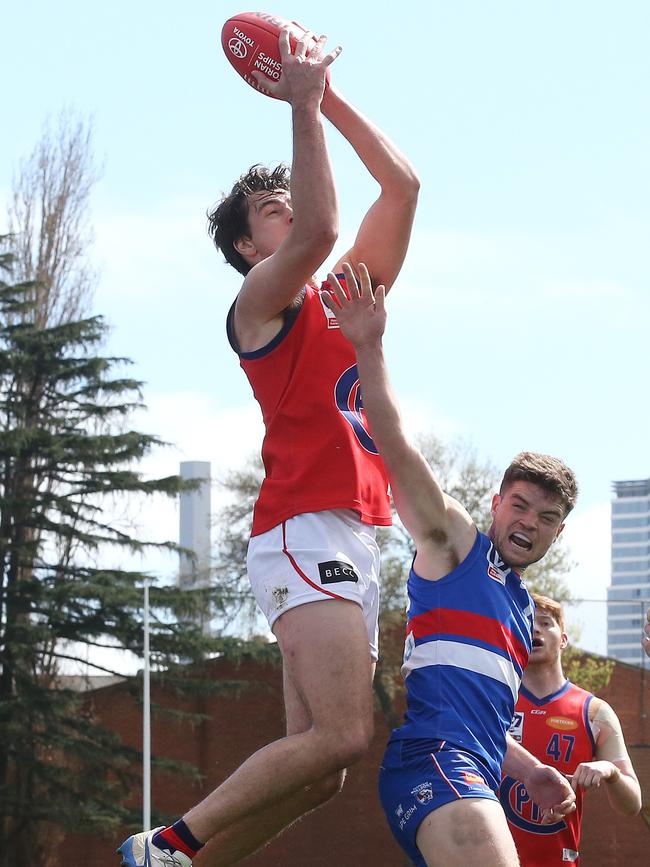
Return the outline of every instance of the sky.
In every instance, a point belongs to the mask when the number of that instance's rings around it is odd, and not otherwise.
[[[575,471],[581,488],[578,506],[567,522],[566,541],[575,564],[569,583],[576,598],[604,600],[609,579],[609,515],[612,480],[649,477],[647,375],[650,302],[650,114],[648,110],[650,6],[645,0],[548,0],[543,4],[513,0],[429,0],[409,4],[283,1],[264,10],[299,21],[344,47],[331,72],[340,90],[391,137],[413,162],[421,179],[420,200],[407,261],[389,299],[385,349],[394,385],[411,433],[428,432],[471,440],[480,455],[504,468],[516,452],[527,449],[560,455]],[[164,475],[177,471],[178,460],[210,460],[217,478],[260,448],[261,416],[225,337],[224,318],[241,281],[207,239],[205,212],[255,162],[291,161],[289,107],[255,92],[232,71],[219,46],[222,24],[243,8],[226,2],[110,2],[23,0],[2,10],[3,134],[0,138],[0,204],[7,200],[13,173],[33,147],[45,121],[67,107],[93,120],[95,154],[104,171],[92,195],[93,261],[101,275],[93,308],[110,322],[109,352],[133,358],[148,408],[136,422],[175,445],[150,457],[143,469]],[[348,144],[330,127],[327,135],[340,199],[341,237],[330,263],[348,246],[377,191]],[[601,601],[576,609],[584,646],[605,653],[605,605]],[[159,503],[136,517],[145,533],[175,539],[178,517],[174,505]]]

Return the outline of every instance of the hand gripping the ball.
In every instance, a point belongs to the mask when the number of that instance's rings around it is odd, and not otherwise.
[[[291,25],[284,25],[280,31],[278,40],[282,65],[282,74],[277,82],[271,81],[264,75],[257,71],[252,72],[260,90],[270,96],[286,101],[295,106],[315,100],[320,104],[326,85],[328,68],[343,50],[340,45],[325,54],[326,36],[320,36],[317,40],[311,31],[304,31],[297,40],[293,52],[290,38],[292,30]]]

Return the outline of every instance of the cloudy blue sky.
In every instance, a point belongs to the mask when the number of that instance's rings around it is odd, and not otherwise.
[[[395,387],[412,430],[464,437],[501,467],[522,447],[559,454],[574,468],[581,484],[581,500],[567,527],[567,541],[577,565],[571,581],[575,596],[603,600],[609,577],[609,505],[612,480],[650,476],[647,396],[650,247],[650,114],[648,110],[650,6],[643,0],[548,0],[543,4],[515,0],[393,3],[283,2],[265,10],[301,21],[345,47],[332,72],[340,89],[402,146],[419,171],[423,187],[409,257],[390,299],[386,349]],[[149,408],[140,425],[177,445],[152,457],[146,469],[167,474],[183,459],[211,460],[216,473],[240,464],[260,443],[259,413],[224,337],[224,316],[240,282],[205,237],[205,211],[252,162],[290,159],[289,109],[249,89],[233,72],[220,50],[221,24],[242,7],[220,2],[95,2],[24,0],[8,5],[2,16],[3,127],[0,143],[0,200],[5,199],[17,161],[31,150],[46,117],[68,106],[94,118],[96,153],[105,170],[93,196],[94,259],[102,273],[94,307],[111,322],[110,351],[134,358]],[[331,129],[328,136],[341,200],[341,252],[377,192],[346,143]],[[583,644],[604,651],[604,604],[583,608]],[[163,535],[175,536],[176,510],[161,503],[141,521]]]

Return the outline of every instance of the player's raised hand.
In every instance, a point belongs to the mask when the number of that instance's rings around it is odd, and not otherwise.
[[[314,99],[320,104],[325,88],[328,68],[341,53],[343,47],[339,46],[328,52],[325,51],[327,37],[322,35],[317,39],[311,31],[305,31],[297,40],[293,52],[290,43],[291,25],[286,25],[280,30],[279,41],[280,55],[282,63],[282,73],[278,82],[273,82],[257,71],[252,72],[260,88],[274,97],[287,101],[295,106]]]
[[[552,824],[576,809],[575,802],[575,793],[568,781],[561,773],[554,768],[546,765],[538,765],[530,770],[523,781],[529,795],[541,810],[542,818],[542,824]]]
[[[342,266],[345,277],[346,288],[343,287],[335,275],[331,273],[328,275],[329,291],[323,291],[322,296],[329,309],[333,311],[343,334],[357,349],[368,344],[373,344],[380,340],[384,332],[386,323],[385,298],[385,289],[383,285],[378,286],[374,292],[367,268],[364,263],[359,264],[359,281],[349,263],[343,263]]]

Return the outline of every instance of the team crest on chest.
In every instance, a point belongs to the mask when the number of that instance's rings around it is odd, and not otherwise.
[[[322,292],[319,292],[319,299],[326,318],[326,323],[329,330],[339,329],[340,327],[335,315],[333,311],[329,309],[325,303],[323,297]],[[324,283],[322,288],[327,289],[330,284]]]
[[[490,547],[487,553],[487,562],[488,560],[487,572],[488,576],[494,580],[505,586],[507,577],[511,570],[501,558],[498,552],[491,542]]]

